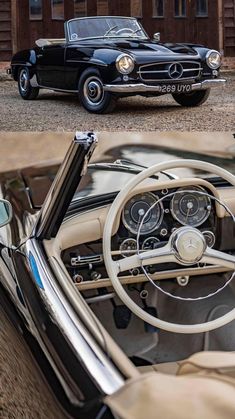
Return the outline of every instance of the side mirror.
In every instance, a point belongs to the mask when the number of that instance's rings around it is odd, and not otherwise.
[[[11,204],[7,200],[1,199],[0,200],[0,227],[2,227],[10,222],[12,218],[12,208]]]
[[[161,36],[160,37],[160,32],[156,32],[158,33],[154,33],[153,37],[155,41],[156,40],[158,42],[160,42]]]

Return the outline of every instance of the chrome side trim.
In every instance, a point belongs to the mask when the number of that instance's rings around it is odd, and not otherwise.
[[[41,299],[48,312],[52,317],[77,358],[80,363],[84,366],[88,373],[102,393],[109,395],[121,388],[125,381],[122,376],[109,359],[105,353],[78,316],[57,281],[46,263],[36,240],[31,238],[26,244],[27,255],[33,255],[38,273],[40,277],[41,286],[39,286],[37,280],[35,279]],[[75,391],[76,386],[67,375],[67,381],[74,385],[73,391],[76,398],[78,397]],[[57,365],[55,372],[59,380],[61,375]],[[67,384],[68,388],[65,390],[67,394],[71,393],[71,387]],[[64,381],[60,383],[64,387],[66,378],[64,377]],[[101,334],[101,340],[103,339]]]
[[[56,92],[59,91],[57,92],[70,93],[78,93],[78,90],[70,90],[62,89],[51,87],[44,86],[42,85],[38,85],[37,87],[47,90],[51,90]]]
[[[104,90],[109,92],[118,93],[132,93],[134,94],[150,92],[151,93],[157,92],[161,93],[161,85],[148,85],[141,83],[135,83],[137,84],[132,83],[134,84],[130,84],[114,85],[108,84],[104,85]],[[227,81],[224,79],[212,79],[210,80],[204,80],[204,81],[192,84],[192,91],[201,90],[207,90],[205,89],[216,87],[220,85],[225,86]],[[178,83],[170,83],[173,84],[181,84],[177,82]]]
[[[96,59],[86,60],[75,60],[77,59],[73,60],[72,59],[70,60],[66,60],[67,63],[74,63],[91,64],[99,65],[101,66],[108,67],[108,64],[105,63],[97,59],[96,61]]]
[[[31,68],[32,64],[31,63],[19,62],[13,62],[15,63],[11,63],[11,67],[14,66],[30,66]]]

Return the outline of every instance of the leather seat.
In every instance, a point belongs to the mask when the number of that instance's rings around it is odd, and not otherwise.
[[[140,371],[146,372],[126,381],[126,384],[117,391],[109,396],[105,397],[105,402],[116,416],[126,419],[141,419],[145,418],[152,419],[156,419],[156,417],[167,419],[235,419],[235,352],[204,352],[195,354],[189,358],[178,363],[179,367],[177,372],[177,376],[173,376],[169,371],[173,371],[177,364],[174,362],[146,367],[140,367]],[[165,370],[164,373],[160,373],[160,368]]]
[[[176,375],[177,372],[180,364],[180,360],[179,362],[170,362],[152,365],[138,367],[138,370],[142,373],[147,373],[155,371],[160,372],[164,374],[172,375]]]

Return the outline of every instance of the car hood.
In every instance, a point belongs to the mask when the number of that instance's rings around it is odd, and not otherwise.
[[[131,55],[136,58],[137,62],[142,60],[151,62],[156,60],[157,57],[161,57],[173,59],[196,59],[200,57],[196,48],[201,46],[195,45],[167,43],[164,44],[148,40],[126,39],[116,39],[105,39],[96,40],[95,45],[93,40],[93,47],[100,49],[111,49],[120,51],[120,53],[127,53]]]
[[[193,55],[197,55],[197,53],[193,47],[188,45],[182,44],[178,44],[168,43],[164,44],[150,41],[130,40],[118,40],[112,42],[113,46],[117,48],[130,51],[137,55],[144,53],[153,54],[157,53],[168,54],[173,54],[171,53],[180,54]]]

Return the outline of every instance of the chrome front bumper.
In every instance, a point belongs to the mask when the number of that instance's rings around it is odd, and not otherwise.
[[[111,92],[114,93],[131,93],[135,94],[141,93],[152,92],[161,93],[161,85],[148,85],[141,83],[135,84],[122,84],[116,85],[106,84],[103,86],[105,91]],[[204,80],[204,81],[192,84],[192,91],[203,90],[219,86],[225,86],[227,81],[225,80],[227,79],[210,79],[208,80]]]

